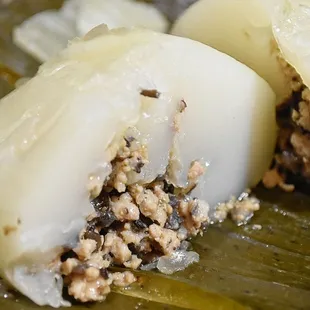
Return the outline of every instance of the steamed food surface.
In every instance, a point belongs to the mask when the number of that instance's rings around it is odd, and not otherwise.
[[[208,278],[212,273],[212,269],[215,269],[215,274],[219,273],[217,272],[219,271],[215,268],[211,268],[212,264],[211,262],[208,262],[208,266],[211,267],[206,269],[208,269],[206,274],[203,274]],[[290,302],[294,301],[294,298],[291,298],[295,295],[293,293],[293,295],[288,292],[280,290],[277,292],[279,293],[278,296],[280,295],[284,295],[290,297]],[[253,299],[254,291],[252,292],[249,290],[244,290],[241,295],[243,294],[247,295],[245,294],[252,295],[248,298],[252,300],[252,304],[255,302],[251,299]],[[214,282],[218,282],[219,285],[223,284],[220,282],[223,281],[224,281],[224,277],[222,277],[218,278],[222,281],[212,281],[213,284],[212,284],[207,281],[211,288],[212,285],[213,285],[214,288]],[[289,300],[284,298],[284,300],[283,304],[288,307],[293,307],[295,306],[287,302]],[[304,298],[304,294],[301,293],[303,292],[299,292],[301,297],[301,298],[298,299],[301,303],[307,300]],[[195,273],[191,268],[189,271],[191,276],[190,278],[196,279],[197,280],[194,275]],[[259,226],[259,224],[256,228],[256,226],[253,226],[253,232],[257,233],[256,229],[257,230]],[[224,246],[226,254],[228,252],[230,252],[229,247],[225,246]],[[266,297],[265,301],[257,299],[261,302],[260,303],[260,305],[264,303],[265,302],[265,304],[267,299],[268,301],[268,297]],[[268,292],[270,297],[270,292],[269,292],[265,290],[264,293],[265,294],[264,296],[268,296],[268,294]],[[214,236],[213,234],[214,240],[220,240],[221,238],[220,239],[214,238],[219,235],[216,234]],[[238,252],[240,252],[240,245],[235,247],[238,248]],[[225,228],[230,227],[229,224],[225,224]],[[234,235],[233,233],[233,240],[235,236],[236,237],[238,238],[238,235]],[[217,244],[216,249],[217,250],[222,247],[219,247]],[[277,296],[277,293],[276,295],[274,291],[273,293],[273,296]],[[248,226],[248,228],[252,229],[252,226]],[[212,252],[211,247],[208,252]],[[273,211],[278,212],[277,208]],[[303,304],[306,308],[307,306],[307,304]],[[142,307],[145,305],[136,305]],[[235,228],[231,228],[229,229],[235,230]],[[290,281],[288,282],[284,281],[286,283],[291,283]],[[232,285],[231,284],[230,289],[234,286]],[[245,234],[247,234],[242,231],[240,232]],[[185,277],[187,277],[188,274],[186,273]],[[227,286],[222,286],[226,289]],[[239,287],[237,288],[241,290],[241,287]],[[221,268],[222,264],[218,267]],[[294,240],[292,240],[292,243],[294,243]],[[287,248],[287,246],[284,246],[284,248]],[[238,266],[237,262],[236,260],[236,265]],[[247,265],[245,263],[243,267]],[[211,229],[211,233],[213,230],[214,229]],[[235,297],[239,294],[236,295],[232,297]],[[226,234],[224,231],[224,235],[226,235]],[[209,246],[212,247],[212,244]],[[254,290],[257,291],[257,288]],[[212,237],[210,234],[210,238]],[[205,239],[206,241],[206,237],[204,237]],[[268,277],[264,279],[268,279]],[[206,280],[204,277],[204,281]],[[272,302],[268,304],[272,304]],[[305,224],[304,220],[303,223]],[[292,274],[289,275],[292,276]],[[259,302],[257,303],[258,305],[259,303]],[[279,304],[278,302],[277,306]],[[153,307],[151,306],[150,306],[151,308]],[[245,232],[247,231],[246,229]],[[229,237],[228,239],[230,240]],[[283,248],[283,243],[282,246]],[[242,253],[242,248],[241,251]],[[300,253],[300,248],[299,251]],[[212,253],[211,256],[212,258]],[[224,265],[223,268],[225,267]],[[303,197],[302,199],[304,199]],[[225,229],[223,230],[225,231]],[[281,280],[283,281],[283,279]],[[298,284],[297,286],[299,286]],[[228,294],[230,294],[229,292]],[[269,234],[269,231],[268,232]],[[286,242],[285,243],[286,245]],[[197,247],[197,244],[196,245]],[[194,269],[194,266],[193,267]],[[303,270],[302,271],[303,273]],[[221,274],[221,271],[220,272]],[[113,298],[112,299],[113,301]],[[270,298],[269,299],[270,301]]]

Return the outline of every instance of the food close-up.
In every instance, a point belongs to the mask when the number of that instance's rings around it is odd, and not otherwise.
[[[284,0],[159,0],[147,1],[125,0],[0,0],[0,309],[18,310],[66,308],[77,309],[188,309],[197,310],[289,309],[310,310],[310,82],[309,55],[310,1]]]

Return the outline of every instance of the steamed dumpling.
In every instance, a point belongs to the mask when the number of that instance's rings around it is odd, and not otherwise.
[[[60,255],[64,246],[75,246],[80,230],[85,226],[85,217],[93,211],[90,202],[90,191],[101,186],[111,172],[111,162],[124,135],[129,131],[137,132],[140,140],[149,151],[149,162],[138,175],[132,176],[134,182],[150,181],[166,171],[167,167],[170,180],[177,186],[187,186],[187,172],[193,161],[198,161],[206,169],[192,195],[209,202],[213,213],[217,203],[239,194],[246,188],[256,184],[270,164],[274,148],[276,131],[275,116],[275,95],[269,85],[252,70],[232,58],[198,42],[144,30],[129,30],[121,29],[112,31],[99,27],[80,40],[76,40],[65,50],[42,66],[36,76],[0,101],[0,245],[0,270],[3,277],[37,304],[58,307],[64,304],[61,295],[62,282],[57,273],[57,267],[50,263]],[[186,107],[185,111],[180,111],[180,102]]]
[[[289,79],[285,74],[279,62],[278,57],[279,53],[273,33],[270,11],[273,7],[275,1],[245,0],[200,0],[189,8],[174,24],[171,33],[180,36],[189,38],[203,43],[231,56],[251,68],[269,83],[277,95],[277,104],[282,103],[290,94]]]

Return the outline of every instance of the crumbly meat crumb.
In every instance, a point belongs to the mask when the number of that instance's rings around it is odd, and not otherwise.
[[[220,203],[214,216],[217,221],[223,221],[229,214],[233,221],[240,225],[247,223],[249,219],[253,216],[254,212],[259,210],[260,206],[259,200],[254,197],[249,196],[249,192],[247,192],[242,194],[239,198],[232,197],[231,200],[225,203]]]
[[[122,264],[127,261],[131,259],[131,252],[126,244],[121,237],[117,236],[118,235],[114,232],[109,232],[105,237],[104,250],[105,252],[110,253],[113,255],[114,259],[117,263]]]
[[[80,260],[85,260],[89,258],[90,258],[91,254],[96,250],[97,244],[95,240],[89,239],[80,239],[80,241],[78,247],[74,249],[74,251],[78,256]]]
[[[125,229],[124,230],[120,232],[120,234],[123,240],[126,244],[130,244],[139,245],[141,242],[147,235],[146,233],[142,231],[136,232],[133,229],[131,225],[126,225],[128,224],[127,222],[124,226]]]
[[[74,274],[71,276],[70,283],[68,287],[68,293],[76,299],[82,302],[98,301],[102,301],[106,299],[106,296],[111,292],[110,286],[113,282],[112,278],[104,279],[101,275],[100,277],[100,272],[92,270],[91,272],[88,272],[88,275],[84,274],[80,275]],[[99,274],[98,278],[96,276]]]
[[[280,174],[276,168],[275,168],[266,172],[264,176],[262,181],[265,187],[269,189],[271,189],[277,187],[277,186],[287,192],[291,192],[294,191],[295,187],[293,184],[287,184],[286,185],[284,176]]]
[[[198,161],[194,161],[191,165],[191,166],[188,172],[188,176],[187,177],[190,184],[196,184],[198,181],[199,177],[200,177],[205,173],[205,169],[202,164]]]
[[[197,235],[197,233],[201,231],[202,225],[209,222],[209,206],[206,202],[196,199],[186,198],[180,202],[179,208],[179,212],[184,219],[184,223],[183,223],[188,232],[192,235]]]
[[[133,269],[134,270],[139,268],[142,262],[142,259],[138,258],[138,256],[136,255],[132,255],[131,259],[123,264],[127,268]]]
[[[63,262],[61,266],[61,271],[63,275],[67,276],[71,274],[74,268],[76,268],[80,263],[78,259],[72,258],[70,258]]]
[[[136,281],[135,275],[128,271],[123,272],[109,273],[106,268],[110,265],[110,261],[103,259],[103,252],[100,256],[102,262],[93,264],[92,259],[82,262],[74,258],[70,258],[61,264],[61,272],[65,278],[65,282],[68,287],[68,293],[76,299],[81,302],[103,301],[110,292],[112,283],[116,286],[125,287]],[[135,255],[133,255],[130,261],[124,264],[127,268],[137,269],[141,263],[142,260]],[[93,261],[98,261],[98,258]],[[105,267],[100,268],[100,265]]]
[[[131,172],[140,173],[142,168],[148,161],[147,148],[143,145],[139,143],[132,143],[135,141],[133,137],[129,137],[122,140],[122,143],[118,152],[116,158],[112,163],[112,173],[109,180],[108,185],[112,188],[116,189],[120,193],[125,192],[129,176]]]
[[[299,101],[297,109],[293,109],[292,114],[292,119],[296,124],[300,126],[305,130],[310,131],[310,90],[306,87],[301,93],[301,101]]]
[[[300,132],[295,131],[291,136],[291,140],[290,138],[291,143],[295,150],[298,156],[302,157],[304,161],[308,161],[310,158],[310,134],[307,134]]]
[[[136,282],[137,279],[135,277],[131,272],[126,271],[122,273],[118,272],[117,272],[113,274],[113,284],[120,287],[126,287],[135,282]]]
[[[131,221],[138,220],[140,215],[139,209],[136,204],[133,203],[133,199],[129,193],[125,193],[118,197],[113,197],[112,200],[111,204],[111,208],[114,214],[117,218],[119,220],[122,222],[125,221]]]
[[[172,213],[172,208],[169,204],[169,199],[167,197],[157,185],[153,190],[149,189],[145,189],[141,186],[138,185],[133,192],[134,194],[134,198],[141,212],[145,217],[150,218],[154,222],[158,223],[162,228],[165,224],[169,215]]]
[[[159,225],[153,224],[149,227],[149,230],[150,238],[157,242],[160,246],[162,251],[165,255],[168,255],[174,252],[180,245],[180,240],[179,240],[176,232],[169,229],[162,228]]]

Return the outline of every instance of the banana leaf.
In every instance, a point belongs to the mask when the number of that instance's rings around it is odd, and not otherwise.
[[[209,227],[204,236],[192,239],[193,248],[200,254],[200,262],[183,271],[170,276],[165,276],[151,272],[136,272],[146,285],[136,286],[123,290],[114,290],[104,303],[80,305],[73,305],[72,310],[101,309],[129,310],[133,309],[150,310],[197,309],[224,310],[260,309],[305,310],[310,309],[310,196],[300,193],[287,193],[277,190],[267,190],[259,186],[254,192],[261,201],[261,208],[247,225],[237,227],[230,219],[221,224]],[[12,27],[20,23],[27,17],[44,9],[57,8],[61,6],[62,0],[0,0],[0,97],[12,90],[14,82],[21,76],[31,76],[36,72],[38,65],[36,61],[15,47],[11,40]],[[16,293],[11,296],[0,296],[0,309],[11,310],[30,310],[42,309]],[[172,17],[174,12],[168,12],[169,8],[175,10],[177,0],[166,0],[165,13]],[[156,1],[161,9],[164,1]]]

